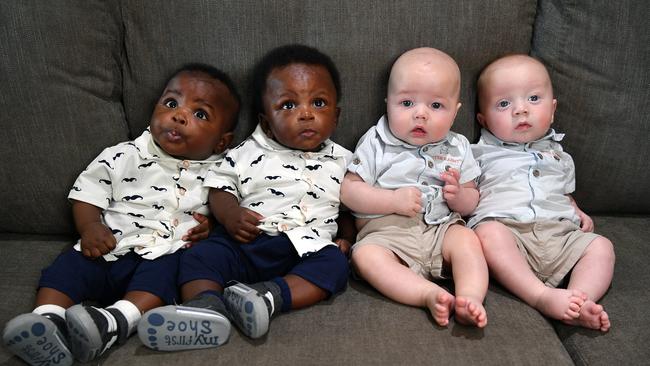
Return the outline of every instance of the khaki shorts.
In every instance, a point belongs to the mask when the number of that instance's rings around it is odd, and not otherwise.
[[[411,270],[427,279],[444,279],[450,277],[449,274],[443,272],[443,262],[442,249],[443,241],[446,231],[451,225],[459,224],[464,226],[465,222],[458,214],[454,213],[447,222],[439,225],[430,225],[425,223],[421,214],[414,217],[408,217],[400,215],[389,215],[370,220],[358,233],[356,244],[352,247],[352,251],[364,245],[375,245],[389,249],[403,261]]]
[[[526,259],[536,276],[549,287],[557,287],[571,270],[582,256],[586,249],[593,240],[600,236],[594,233],[581,231],[579,227],[569,220],[558,221],[554,220],[545,220],[529,223],[523,223],[508,219],[494,219],[508,227],[515,237],[519,250]]]

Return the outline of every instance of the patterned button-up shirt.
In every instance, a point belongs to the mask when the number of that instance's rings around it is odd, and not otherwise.
[[[252,135],[241,144],[227,153],[221,165],[210,172],[206,178],[205,185],[231,193],[237,197],[241,206],[259,213],[264,216],[259,226],[262,231],[270,235],[286,234],[289,238],[300,256],[317,251],[327,245],[334,245],[333,240],[337,232],[336,220],[339,213],[340,187],[351,152],[329,140],[325,141],[321,150],[317,152],[307,152],[290,149],[268,138],[259,125]]]
[[[140,137],[130,142],[124,142],[106,149],[80,174],[70,192],[68,198],[72,200],[82,201],[103,209],[102,220],[112,231],[117,241],[116,248],[104,257],[108,261],[116,260],[120,256],[132,250],[147,259],[153,259],[166,254],[174,252],[187,243],[180,239],[198,223],[192,216],[193,212],[208,215],[207,198],[209,189],[203,186],[203,181],[210,168],[216,166],[222,155],[214,155],[203,161],[179,160],[167,154],[154,142],[148,129]],[[80,242],[74,247],[79,250]]]

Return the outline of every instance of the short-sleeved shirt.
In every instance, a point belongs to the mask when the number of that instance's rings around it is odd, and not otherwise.
[[[443,196],[443,190],[444,182],[441,178],[442,173],[450,168],[454,168],[460,172],[460,183],[464,184],[473,180],[480,175],[479,167],[474,159],[468,140],[462,135],[450,131],[445,138],[440,141],[419,146],[410,145],[394,136],[390,130],[386,116],[382,116],[376,125],[369,129],[361,138],[358,143],[351,163],[348,167],[349,171],[358,175],[367,183],[376,187],[393,190],[404,187],[415,186],[421,190],[424,216],[425,222],[429,224],[439,224],[445,222],[450,218],[451,212]],[[373,218],[380,217],[383,215],[369,215],[361,213],[354,213],[356,217]]]
[[[326,140],[318,152],[306,152],[288,148],[267,137],[259,125],[253,134],[241,144],[227,153],[221,165],[209,172],[204,185],[231,193],[237,197],[240,205],[264,216],[258,227],[264,232],[270,235],[286,234],[300,256],[317,251],[328,245],[334,245],[333,240],[337,232],[336,220],[339,214],[340,194],[340,187],[351,152],[330,140]]]
[[[206,216],[209,212],[207,201],[209,189],[202,186],[209,169],[217,164],[222,155],[213,155],[204,161],[181,160],[168,155],[155,143],[148,129],[134,141],[121,143],[103,150],[99,155],[80,175],[75,182],[68,196],[72,200],[82,201],[103,209],[102,221],[112,230],[117,242],[116,248],[104,257],[107,261],[112,261],[132,250],[146,259],[153,259],[166,254],[174,252],[186,244],[181,238],[198,223],[192,216],[195,211]],[[80,251],[80,242],[74,247]]]
[[[470,228],[487,218],[505,218],[523,222],[531,222],[539,220],[558,220],[567,219],[579,225],[580,221],[567,194],[572,193],[575,189],[575,168],[571,156],[564,151],[559,143],[565,135],[557,133],[552,129],[541,139],[527,143],[515,143],[503,142],[483,128],[478,144],[472,145],[473,153],[481,168],[482,173],[477,183],[480,194],[480,201],[468,224]]]

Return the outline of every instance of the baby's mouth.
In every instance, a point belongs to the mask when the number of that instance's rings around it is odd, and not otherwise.
[[[307,129],[300,132],[300,135],[305,138],[310,138],[314,137],[317,133],[318,132],[312,129]]]
[[[415,136],[416,137],[421,137],[426,135],[426,131],[421,127],[417,127],[411,130],[411,135]]]
[[[522,123],[518,123],[515,129],[519,131],[528,129],[532,127],[532,125],[527,122],[520,122]]]
[[[182,138],[182,136],[177,130],[173,129],[166,132],[167,139],[171,142],[177,142],[181,140]]]

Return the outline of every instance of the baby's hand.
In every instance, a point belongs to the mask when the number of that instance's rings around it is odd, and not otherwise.
[[[255,239],[261,232],[257,226],[263,218],[263,216],[256,212],[246,208],[239,207],[224,215],[222,223],[231,237],[243,243],[247,243]]]
[[[453,205],[454,201],[458,199],[461,194],[463,188],[459,182],[460,178],[460,173],[455,169],[451,168],[445,172],[441,173],[441,178],[445,183],[443,190],[443,197],[449,204]]]
[[[81,251],[84,256],[92,258],[96,258],[106,254],[115,248],[116,244],[116,240],[110,229],[105,225],[100,222],[90,224],[86,225],[83,232],[80,233],[81,237]]]
[[[192,228],[188,230],[186,234],[181,239],[189,243],[183,247],[188,248],[195,242],[205,239],[209,236],[209,233],[213,226],[212,220],[209,219],[209,217],[203,215],[195,212],[192,216],[199,224]]]
[[[422,207],[421,202],[421,198],[422,194],[420,190],[414,187],[403,187],[393,191],[394,195],[395,213],[409,217],[412,217],[416,215],[421,212]]]
[[[348,256],[351,247],[351,243],[346,239],[342,238],[338,238],[333,241],[338,245],[338,246],[341,251],[344,255]]]
[[[594,228],[594,224],[593,221],[590,216],[586,214],[586,213],[579,209],[576,210],[576,211],[580,219],[580,229],[584,232],[593,232]]]

